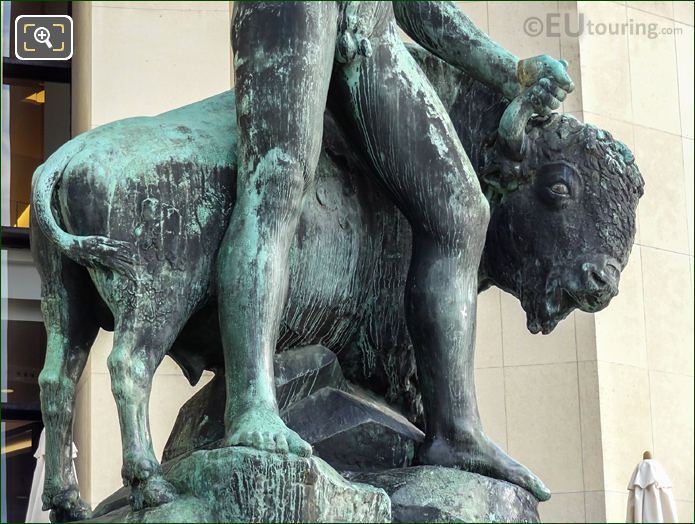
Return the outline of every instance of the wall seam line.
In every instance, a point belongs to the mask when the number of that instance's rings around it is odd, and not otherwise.
[[[646,308],[643,308],[643,319],[645,335],[645,345],[647,361],[647,368],[646,370],[649,401],[649,416],[651,443],[651,451],[655,453],[654,446],[654,430],[653,411],[651,389],[651,380],[649,366],[649,338],[647,322]],[[630,46],[630,34],[626,34],[627,44],[627,65],[630,84],[631,95],[630,102],[632,119],[634,124],[634,98],[632,95],[632,72]],[[642,295],[643,305],[645,302],[644,287],[645,289],[643,259],[640,245],[640,265],[642,285]],[[629,15],[627,3],[624,7],[625,13],[625,18],[627,21]],[[680,110],[679,112],[679,126],[680,124]],[[605,484],[605,476],[604,478],[604,486]],[[634,136],[634,128],[633,133]]]

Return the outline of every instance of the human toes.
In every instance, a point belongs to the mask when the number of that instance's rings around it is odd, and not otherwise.
[[[259,433],[260,440],[260,444],[258,445],[258,449],[263,449],[263,450],[272,452],[276,451],[276,443],[275,438],[273,433],[269,431],[265,431],[267,432]],[[254,437],[257,439],[259,437]]]
[[[232,434],[224,439],[224,444],[227,446],[237,446],[241,445],[241,441],[242,433],[241,431],[234,431]]]
[[[281,433],[276,435],[275,440],[276,451],[283,454],[287,454],[289,451],[289,445],[287,439],[284,434]]]
[[[309,458],[312,454],[312,448],[310,444],[306,442],[302,439],[294,432],[290,432],[287,436],[287,440],[289,451],[301,457]]]
[[[254,431],[250,433],[250,445],[255,448],[261,450],[265,449],[265,441],[263,435],[260,431]]]
[[[490,472],[495,477],[505,480],[522,488],[529,492],[541,502],[548,500],[551,496],[551,492],[545,485],[542,480],[526,467],[502,453],[497,459]]]
[[[549,500],[551,497],[551,492],[544,484],[541,479],[523,467],[524,470],[515,483],[519,485],[534,495],[535,498],[542,502]]]

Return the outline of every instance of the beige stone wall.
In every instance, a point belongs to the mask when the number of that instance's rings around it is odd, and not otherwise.
[[[633,149],[649,186],[640,207],[638,242],[621,284],[621,294],[607,311],[595,316],[577,313],[567,318],[551,336],[532,336],[525,330],[525,317],[515,298],[493,289],[480,296],[476,380],[482,417],[487,431],[505,450],[539,474],[554,492],[552,500],[541,505],[541,516],[548,521],[623,520],[629,475],[644,449],[652,449],[672,475],[683,521],[692,520],[693,504],[693,324],[693,234],[692,3],[652,2],[626,6],[623,2],[459,2],[463,10],[495,39],[523,58],[543,53],[567,59],[578,90],[565,102],[563,110],[609,130]],[[233,84],[228,44],[230,3],[123,2],[117,3],[75,3],[76,38],[73,85],[73,127],[76,133],[125,116],[156,113],[218,93]],[[81,385],[76,439],[80,452],[78,472],[85,497],[95,504],[120,486],[120,437],[105,361],[111,343],[110,334],[101,333]],[[548,12],[569,13],[574,21],[578,12],[593,21],[643,19],[684,29],[682,34],[649,39],[625,36],[531,37],[524,33],[523,22],[532,15],[543,19]],[[158,372],[151,403],[152,426],[158,455],[161,451],[178,409],[193,392],[170,360]]]
[[[583,364],[598,381],[603,479],[602,490],[591,493],[591,499],[605,505],[607,520],[623,520],[627,495],[625,482],[643,450],[651,449],[671,477],[682,523],[693,520],[693,167],[693,2],[579,2],[579,10],[592,22],[647,24],[672,32],[651,39],[642,34],[580,37],[584,120],[610,130],[633,150],[646,182],[646,192],[639,206],[637,243],[620,287],[621,292],[609,309],[595,316],[596,355]]]

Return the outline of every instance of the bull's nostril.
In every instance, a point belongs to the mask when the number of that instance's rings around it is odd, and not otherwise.
[[[615,265],[610,260],[599,260],[598,263],[593,261],[585,261],[581,266],[584,297],[601,304],[605,303],[617,294],[620,274]],[[596,309],[596,304],[591,308]]]
[[[603,288],[609,285],[607,277],[601,272],[595,269],[590,272],[589,276],[593,281],[595,285],[599,288]]]
[[[585,276],[587,287],[592,291],[603,291],[612,287],[611,281],[612,281],[611,277],[605,272],[592,263],[585,263],[582,267]]]

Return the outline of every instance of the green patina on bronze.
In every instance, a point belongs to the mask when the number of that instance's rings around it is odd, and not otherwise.
[[[634,238],[634,215],[643,182],[628,150],[608,134],[551,112],[573,87],[562,63],[545,56],[521,62],[492,42],[450,4],[440,2],[374,3],[236,3],[234,20],[236,93],[229,92],[152,118],[132,118],[103,126],[71,140],[36,171],[32,195],[32,247],[42,279],[49,351],[40,380],[47,437],[47,471],[44,503],[62,520],[87,516],[71,469],[70,447],[75,388],[99,326],[116,332],[108,363],[123,436],[123,481],[132,487],[134,510],[175,502],[177,487],[163,477],[149,436],[148,405],[153,373],[167,353],[177,361],[193,384],[205,368],[226,373],[226,435],[221,443],[308,457],[312,449],[277,416],[272,359],[275,351],[317,342],[338,353],[348,378],[370,388],[423,427],[426,437],[416,456],[417,462],[461,468],[508,480],[544,499],[550,494],[538,477],[497,448],[482,431],[475,398],[473,368],[476,293],[494,284],[520,298],[531,331],[548,333],[572,310],[599,311],[614,296]],[[396,22],[436,57],[421,49],[408,53],[396,35]]]
[[[209,450],[200,450],[181,458],[166,471],[165,477],[179,492],[187,494],[157,508],[133,513],[128,506],[114,510],[97,508],[98,515],[91,522],[390,522],[390,500],[383,490],[370,485],[347,481],[325,462],[317,457],[303,458],[293,454],[285,455],[259,451],[245,447],[234,447]]]

